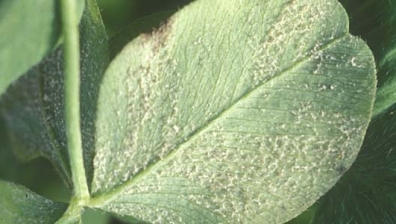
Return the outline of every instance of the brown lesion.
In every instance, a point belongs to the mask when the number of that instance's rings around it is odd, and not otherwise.
[[[173,27],[174,21],[174,17],[171,17],[162,22],[162,23],[159,28],[155,29],[150,33],[146,33],[141,35],[141,38],[146,42],[151,42],[153,52],[156,53],[162,48],[166,45],[167,40],[168,40]]]

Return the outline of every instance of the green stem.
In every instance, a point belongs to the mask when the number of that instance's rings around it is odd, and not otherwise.
[[[86,201],[90,197],[88,189],[84,164],[83,155],[80,125],[80,69],[79,38],[78,18],[76,4],[76,0],[62,0],[61,3],[64,46],[65,83],[65,100],[66,120],[67,142],[74,189],[74,196],[77,201]]]
[[[72,200],[71,200],[68,208],[63,215],[55,224],[70,224],[81,223],[81,216],[83,209],[83,208],[79,203],[81,202],[75,199],[77,198],[72,198]]]

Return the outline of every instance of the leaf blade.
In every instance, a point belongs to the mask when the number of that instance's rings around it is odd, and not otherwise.
[[[374,63],[370,51],[362,41],[347,34],[347,17],[336,1],[329,3],[319,2],[315,3],[286,1],[250,2],[244,5],[238,0],[225,2],[197,1],[168,20],[168,24],[150,36],[144,35],[133,41],[112,63],[106,73],[100,94],[97,127],[97,140],[93,189],[95,205],[109,211],[130,215],[152,222],[212,222],[279,223],[292,218],[312,203],[335,183],[342,174],[341,169],[351,165],[360,147],[371,112],[375,88]],[[299,190],[309,188],[313,193],[289,191],[295,183]],[[290,158],[271,163],[282,157],[277,148]],[[320,155],[315,154],[315,147],[323,149]],[[324,27],[325,21],[333,21],[327,24],[331,29]],[[141,56],[137,58],[129,56],[133,53]],[[316,160],[318,165],[306,165]],[[304,174],[304,168],[313,173]],[[305,180],[297,184],[296,179]],[[261,189],[264,184],[271,187]],[[290,36],[283,32],[286,28]]]
[[[318,202],[318,209],[314,217],[313,223],[392,223],[396,222],[396,206],[394,170],[395,170],[394,136],[396,131],[394,114],[395,110],[395,90],[394,86],[396,74],[395,66],[396,58],[393,54],[395,47],[395,32],[392,28],[395,24],[396,9],[394,3],[385,1],[380,3],[368,0],[363,3],[369,7],[360,10],[354,3],[348,8],[364,29],[362,30],[356,29],[357,33],[367,39],[368,43],[375,53],[378,66],[378,89],[372,117],[362,148],[354,164],[335,186]],[[366,22],[360,18],[368,18]]]
[[[394,104],[387,113],[383,113],[372,120],[368,129],[360,154],[351,168],[331,190],[321,199],[316,212],[313,223],[342,223],[346,222],[353,223],[391,223],[396,222],[396,207],[395,182],[395,160],[396,154],[394,150],[395,141],[393,137],[396,132],[394,112],[396,108]]]
[[[53,223],[60,217],[66,209],[66,204],[51,201],[39,195],[38,195],[23,187],[12,183],[0,180],[0,191],[2,196],[0,199],[0,214],[2,218],[2,222],[7,223],[29,223],[38,224],[49,223],[47,224]]]
[[[66,142],[66,136],[64,124],[64,96],[63,73],[63,52],[60,48],[48,55],[39,65],[34,67],[25,75],[12,85],[6,93],[2,95],[0,107],[1,113],[8,128],[6,135],[11,139],[11,148],[23,162],[42,156],[50,160],[60,174],[67,185],[71,188],[71,179]],[[83,135],[83,143],[85,162],[88,178],[92,179],[92,162],[94,138],[93,132],[98,88],[109,59],[107,37],[97,6],[93,1],[88,1],[80,24],[81,40],[81,69],[82,73],[81,82],[81,111]]]
[[[0,72],[1,76],[0,89],[0,95],[3,94],[9,85],[22,75],[28,71],[32,66],[36,64],[50,52],[51,52],[59,40],[60,33],[59,26],[60,16],[57,10],[58,6],[57,1],[41,1],[29,2],[18,0],[3,0],[0,4],[0,31],[2,34],[0,41]],[[78,1],[79,16],[83,14],[84,1]]]

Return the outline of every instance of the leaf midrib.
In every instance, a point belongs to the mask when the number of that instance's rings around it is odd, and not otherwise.
[[[202,126],[198,128],[190,134],[187,138],[160,160],[154,161],[144,169],[142,170],[129,180],[119,185],[112,190],[98,195],[91,198],[90,204],[94,207],[100,206],[106,204],[110,202],[119,195],[121,195],[124,190],[136,184],[147,175],[158,168],[167,163],[174,158],[181,149],[189,145],[189,143],[198,137],[202,133],[209,129],[211,125],[222,118],[230,111],[240,102],[247,98],[251,95],[257,90],[264,86],[270,82],[282,77],[290,71],[302,64],[310,60],[313,54],[323,51],[331,47],[335,43],[339,41],[345,37],[350,36],[346,32],[338,37],[331,40],[325,44],[316,51],[311,53],[297,61],[285,69],[264,82],[256,86],[250,90],[243,94],[232,103],[226,108],[215,116],[211,118]]]

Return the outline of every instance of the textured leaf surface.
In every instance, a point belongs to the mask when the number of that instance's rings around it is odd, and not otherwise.
[[[0,3],[0,31],[1,35],[0,40],[0,95],[6,90],[8,86],[42,59],[55,47],[60,35],[60,14],[58,1],[39,0],[35,1],[15,0],[2,0]],[[79,15],[82,15],[85,1],[77,1],[78,5]]]
[[[332,223],[336,224],[341,223],[360,223],[365,224],[388,223],[396,223],[396,142],[395,138],[396,134],[396,104],[386,112],[373,119],[369,126],[365,140],[361,151],[356,161],[351,168],[341,179],[320,201],[313,223]]]
[[[378,69],[377,77],[378,81],[376,99],[373,111],[373,116],[377,115],[384,112],[396,102],[396,94],[394,90],[396,89],[396,31],[394,28],[396,25],[396,2],[394,1],[357,0],[341,0],[340,2],[345,5],[351,19],[351,33],[361,37],[367,42],[374,54]]]
[[[33,68],[10,88],[1,98],[0,109],[7,125],[13,149],[22,160],[29,160],[39,156],[47,157],[55,166],[70,187],[71,182],[66,142],[64,114],[63,59],[62,49],[58,49]],[[87,176],[92,180],[92,156],[94,149],[94,124],[97,98],[99,89],[99,85],[108,62],[108,45],[105,31],[97,7],[89,0],[80,25],[81,39],[81,69],[82,73],[81,86],[81,101],[82,123],[85,163],[87,170],[91,171]]]
[[[339,183],[321,199],[313,223],[361,223],[365,224],[388,223],[396,223],[396,153],[395,149],[396,143],[395,139],[396,133],[396,85],[396,59],[395,50],[396,32],[393,28],[396,24],[396,5],[390,1],[379,2],[370,0],[359,1],[365,8],[348,7],[354,18],[363,25],[355,31],[363,36],[374,51],[378,62],[378,88],[374,111],[375,115],[370,124],[360,153],[351,169],[343,176]],[[377,23],[372,24],[372,19]],[[360,18],[371,18],[366,20]]]
[[[1,223],[20,223],[43,224],[52,224],[61,217],[63,213],[66,209],[66,204],[54,202],[34,193],[27,189],[21,186],[8,182],[0,180],[0,211]]]
[[[168,23],[151,35],[142,35],[125,48],[111,64],[106,73],[100,92],[98,109],[96,153],[94,164],[95,169],[92,191],[95,197],[93,203],[105,210],[135,217],[155,223],[282,223],[298,215],[328,190],[351,164],[359,151],[371,113],[375,89],[374,63],[372,55],[364,42],[348,34],[346,13],[337,1],[278,1],[201,0],[191,4],[171,18]]]

